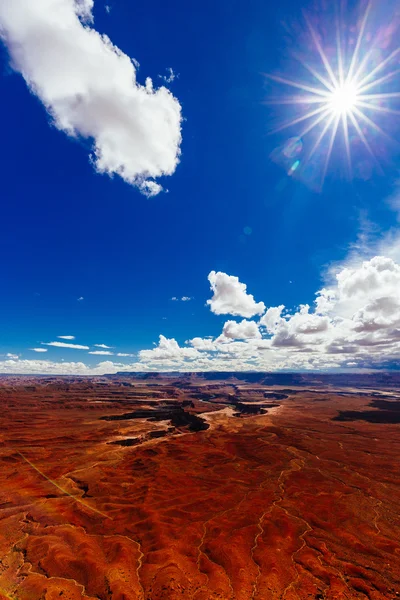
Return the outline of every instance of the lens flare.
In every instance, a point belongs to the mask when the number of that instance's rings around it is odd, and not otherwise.
[[[349,173],[352,174],[351,155],[351,147],[358,140],[380,171],[381,166],[375,154],[373,141],[378,135],[394,142],[389,135],[380,125],[379,119],[384,116],[400,115],[400,110],[395,109],[392,105],[400,100],[400,47],[387,51],[388,44],[381,44],[382,27],[372,36],[374,24],[370,14],[372,4],[370,0],[361,19],[353,46],[344,34],[340,19],[336,20],[335,51],[328,45],[328,50],[324,49],[319,36],[308,18],[306,17],[307,28],[317,55],[316,67],[313,62],[297,58],[309,75],[302,81],[275,75],[267,75],[268,79],[298,91],[282,98],[269,100],[267,104],[290,105],[297,105],[297,111],[294,117],[276,128],[272,133],[276,133],[296,126],[296,134],[300,140],[312,133],[312,140],[301,164],[305,165],[317,152],[323,149],[322,172],[322,185],[325,178],[331,159],[335,143],[341,133],[344,144],[344,151]],[[395,25],[391,22],[387,29],[394,32]],[[348,47],[352,47],[352,51],[348,52]]]

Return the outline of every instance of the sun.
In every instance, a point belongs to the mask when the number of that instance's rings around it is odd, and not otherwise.
[[[358,89],[354,82],[347,82],[342,85],[337,87],[331,94],[327,102],[327,104],[332,112],[336,116],[349,115],[357,107],[358,101]]]
[[[297,106],[296,115],[270,133],[276,133],[290,127],[296,127],[296,138],[302,140],[313,131],[309,148],[303,156],[300,167],[305,165],[317,151],[322,149],[322,187],[331,158],[335,142],[340,133],[344,141],[345,155],[350,176],[352,171],[351,146],[356,139],[360,141],[380,172],[383,172],[374,151],[377,137],[380,136],[393,143],[393,138],[380,126],[380,118],[395,115],[396,119],[393,124],[398,123],[400,110],[393,108],[393,103],[400,101],[400,69],[398,65],[400,46],[384,54],[381,47],[380,31],[370,18],[372,4],[370,0],[359,24],[357,35],[350,56],[346,51],[349,47],[349,41],[344,34],[343,28],[338,20],[333,31],[335,39],[336,50],[330,45],[329,50],[325,50],[317,33],[307,17],[306,22],[316,52],[315,56],[307,60],[297,59],[309,74],[302,80],[296,81],[285,77],[267,74],[268,78],[278,83],[295,89],[297,93],[274,99],[268,100],[266,104],[289,105]],[[301,171],[297,160],[296,170]],[[289,166],[290,173],[294,170]]]

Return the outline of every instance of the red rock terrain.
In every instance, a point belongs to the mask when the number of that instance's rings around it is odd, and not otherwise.
[[[155,377],[144,380],[128,376],[105,378],[52,378],[2,377],[0,383],[0,599],[25,600],[141,600],[182,599],[197,600],[394,599],[400,597],[400,397],[393,383],[385,388],[371,381],[361,390],[358,379],[352,387],[310,382],[287,389],[258,382],[191,377]]]

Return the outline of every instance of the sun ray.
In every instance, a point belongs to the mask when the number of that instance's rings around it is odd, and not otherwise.
[[[354,115],[350,112],[349,115],[351,121],[358,134],[364,145],[373,159],[379,170],[382,171],[382,168],[373,151],[368,141],[359,125],[357,120]]]
[[[271,133],[276,133],[292,126],[310,118],[324,111],[327,112],[327,109],[325,105],[324,106],[317,109],[290,121],[285,123],[278,128],[274,129]]]
[[[357,107],[361,107],[369,109],[373,111],[390,114],[399,115],[400,115],[400,110],[397,110],[382,106],[378,105],[371,104],[367,102],[361,101],[363,100],[358,100],[357,105]]]
[[[360,30],[358,35],[355,49],[353,53],[350,65],[346,79],[347,82],[351,81],[353,77],[353,72],[355,67],[364,33],[366,25],[371,8],[371,1],[369,1],[362,20]]]
[[[315,128],[322,120],[328,116],[330,111],[327,108],[324,113],[318,117],[309,125],[304,129],[300,132],[300,137],[304,137],[304,136]]]
[[[311,159],[318,147],[322,141],[326,133],[330,127],[332,123],[335,118],[335,114],[332,114],[325,124],[317,139],[308,155],[308,159]]]
[[[349,139],[348,124],[348,120],[347,115],[348,114],[344,113],[340,116],[342,116],[342,122],[343,134],[345,145],[347,161],[349,172],[350,177],[351,177],[352,171],[352,164],[351,159],[350,144]]]
[[[310,31],[315,45],[317,49],[323,63],[330,78],[333,86],[335,89],[338,85],[338,82],[334,74],[331,66],[327,58],[319,41],[316,33],[309,20],[307,16],[305,16],[306,23]]]
[[[398,70],[392,71],[379,79],[377,79],[363,87],[361,87],[357,86],[358,92],[361,95],[366,91],[378,85],[387,82],[385,81],[390,81],[394,76],[400,73],[400,69],[396,69]]]
[[[337,53],[338,67],[338,71],[339,85],[343,87],[344,81],[344,74],[343,55],[341,42],[340,23],[340,18],[338,15],[336,25],[336,35]]]
[[[339,114],[336,118],[335,122],[332,129],[328,150],[325,162],[321,181],[321,186],[323,186],[330,160],[332,153],[334,142],[336,138],[338,128],[340,120],[340,116]]]
[[[357,86],[361,87],[369,80],[387,65],[394,58],[400,53],[400,47],[397,48],[397,49],[393,51],[390,55],[365,76],[364,79],[359,82],[357,82]]]
[[[262,104],[269,105],[279,105],[284,104],[288,105],[305,104],[319,104],[326,103],[326,99],[324,98],[313,96],[290,96],[292,97],[287,97],[271,99],[262,102]]]
[[[387,100],[389,99],[400,98],[400,92],[387,92],[389,93],[368,94],[363,94],[362,98],[365,99]]]
[[[354,107],[353,110],[358,116],[361,119],[366,123],[373,129],[378,133],[385,137],[389,140],[393,142],[394,142],[393,138],[391,138],[389,134],[388,134],[363,112],[356,107]]]
[[[310,65],[304,61],[299,59],[298,59],[300,63],[301,64],[323,85],[330,91],[333,92],[335,88],[334,87],[330,82],[321,75]]]
[[[329,97],[329,91],[320,90],[320,89],[290,80],[279,76],[275,75],[266,74],[266,78],[267,77],[277,82],[285,84],[289,86],[293,87],[316,94],[316,95],[325,97],[325,98]]]

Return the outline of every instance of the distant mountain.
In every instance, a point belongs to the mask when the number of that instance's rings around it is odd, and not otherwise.
[[[320,386],[370,388],[378,387],[395,388],[400,387],[400,373],[396,372],[356,373],[337,373],[333,374],[309,373],[297,373],[235,372],[139,372],[119,372],[114,375],[107,375],[108,378],[115,379],[126,378],[140,380],[158,380],[162,379],[188,381],[199,379],[207,381],[226,381],[243,382],[273,386]]]

